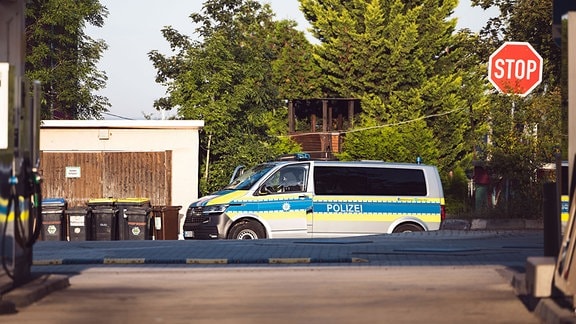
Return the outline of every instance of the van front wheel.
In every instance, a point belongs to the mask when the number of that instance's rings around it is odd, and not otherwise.
[[[261,239],[265,238],[265,233],[264,228],[259,224],[254,222],[247,221],[241,222],[234,225],[229,232],[228,239],[236,239],[240,240],[251,239]]]
[[[405,223],[407,224],[402,224],[398,226],[394,229],[393,233],[416,232],[419,232],[424,231],[424,228],[416,224],[410,223]]]

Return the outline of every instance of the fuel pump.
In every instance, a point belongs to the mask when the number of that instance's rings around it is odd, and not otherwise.
[[[39,161],[39,125],[40,83],[29,84],[24,78],[25,28],[25,0],[0,0],[0,264],[0,278],[10,278],[12,285],[0,286],[0,295],[3,289],[7,290],[31,280],[32,247],[39,235],[42,223],[40,177],[38,173]]]

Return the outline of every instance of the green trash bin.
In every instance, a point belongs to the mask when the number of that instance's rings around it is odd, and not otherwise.
[[[91,216],[91,232],[90,236],[92,240],[101,241],[118,240],[117,221],[117,217],[118,211],[115,205],[116,200],[109,198],[100,198],[98,199],[92,199],[88,201],[89,212]]]
[[[150,208],[150,199],[146,198],[124,198],[116,200],[116,206],[118,210],[118,240],[146,240],[151,238],[150,228],[149,214]]]
[[[61,241],[66,239],[66,220],[64,216],[64,212],[67,206],[66,200],[62,198],[46,198],[42,200],[42,230],[40,238],[45,241]]]

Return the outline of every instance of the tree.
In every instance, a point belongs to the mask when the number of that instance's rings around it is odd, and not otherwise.
[[[26,11],[26,41],[27,45],[26,66],[26,76],[31,80],[38,80],[42,82],[43,98],[41,106],[41,118],[46,119],[80,119],[101,118],[101,113],[106,111],[109,106],[108,99],[92,93],[103,88],[107,79],[106,74],[97,69],[96,64],[107,46],[103,40],[94,40],[85,34],[83,30],[87,23],[99,27],[103,26],[105,17],[109,14],[107,9],[96,0],[32,0],[27,2]]]
[[[346,134],[343,153],[340,157],[346,159],[381,159],[404,162],[415,162],[418,156],[424,158],[424,162],[438,166],[444,179],[456,168],[469,169],[473,150],[471,131],[471,111],[483,105],[481,95],[485,87],[480,58],[474,53],[478,38],[468,31],[455,32],[456,21],[450,17],[458,1],[418,0],[411,1],[393,0],[355,0],[342,2],[337,0],[300,0],[302,10],[312,26],[312,34],[321,41],[315,48],[314,57],[324,76],[323,90],[331,96],[360,98],[363,111],[353,130]]]
[[[561,99],[561,52],[552,39],[551,29],[552,11],[552,1],[473,0],[472,3],[483,8],[497,7],[500,11],[500,15],[489,20],[481,32],[483,53],[487,56],[506,41],[525,41],[530,43],[543,58],[543,82],[526,97],[508,96],[494,93],[487,97],[490,109],[479,111],[478,117],[491,122],[478,132],[479,153],[478,158],[484,161],[485,167],[492,173],[496,189],[501,188],[503,194],[497,195],[502,203],[498,207],[506,216],[539,217],[541,208],[541,183],[536,175],[536,170],[546,163],[553,162],[555,152],[560,148],[566,158],[567,144],[566,140],[567,130],[566,120],[567,110]],[[488,136],[489,141],[482,140]]]
[[[301,59],[289,62],[304,65],[300,70],[297,65],[291,68],[293,74],[285,73],[281,61],[288,62],[288,53],[304,54],[309,45],[301,32],[295,31],[293,22],[275,21],[270,7],[251,0],[229,0],[223,1],[209,0],[204,3],[202,13],[191,13],[192,22],[198,25],[197,32],[200,40],[194,41],[170,27],[163,29],[163,33],[175,54],[169,58],[155,51],[150,52],[149,56],[158,71],[156,81],[168,87],[168,96],[155,102],[156,108],[168,108],[177,107],[179,115],[185,119],[201,119],[206,121],[201,141],[206,150],[202,154],[204,169],[208,165],[208,175],[201,182],[201,192],[207,193],[218,189],[227,183],[235,166],[241,164],[249,166],[270,159],[279,154],[297,150],[297,146],[285,136],[287,132],[287,110],[282,101],[283,96],[293,96],[315,92],[311,84],[305,82],[301,92],[294,88],[294,80],[305,79],[305,71],[314,71]]]
[[[288,99],[296,99],[317,98],[322,96],[320,70],[313,60],[313,47],[306,39],[303,33],[297,30],[295,22],[287,20],[276,22],[274,32],[270,35],[273,47],[277,48],[278,53],[276,58],[272,62],[272,73],[274,83],[279,87],[278,94],[279,98]]]

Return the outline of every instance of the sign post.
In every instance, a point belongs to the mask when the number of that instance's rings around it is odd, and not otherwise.
[[[490,56],[488,70],[490,81],[499,92],[510,94],[515,94],[523,97],[527,95],[542,82],[542,70],[543,62],[542,58],[530,44],[526,42],[506,42]]]

